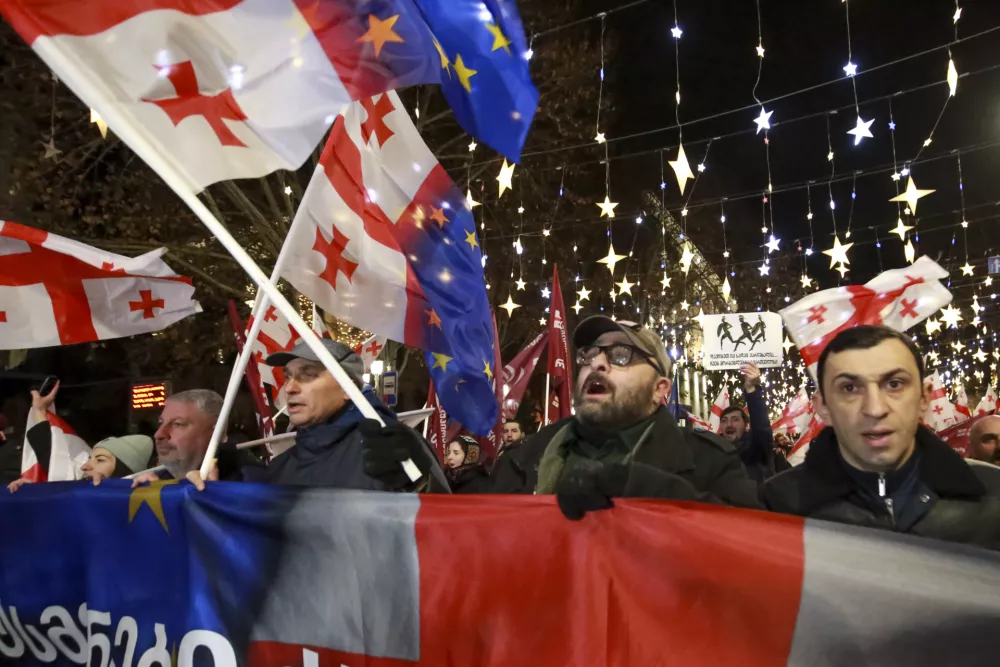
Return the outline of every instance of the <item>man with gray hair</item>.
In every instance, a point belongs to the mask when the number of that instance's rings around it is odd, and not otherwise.
[[[133,485],[165,478],[184,479],[188,473],[199,469],[210,442],[213,430],[221,412],[223,399],[217,392],[206,389],[193,389],[174,394],[167,398],[160,416],[154,439],[159,464],[165,468],[166,473],[145,473],[136,478]]]

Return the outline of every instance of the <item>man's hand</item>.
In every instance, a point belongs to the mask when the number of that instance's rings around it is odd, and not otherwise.
[[[759,368],[754,364],[750,362],[746,362],[740,366],[740,370],[744,376],[744,388],[747,393],[752,393],[760,386],[761,380],[761,373]]]
[[[136,488],[141,485],[157,481],[160,479],[156,472],[146,472],[133,478],[131,488]]]
[[[437,464],[421,437],[412,429],[400,423],[383,426],[374,420],[366,419],[360,423],[359,428],[363,441],[364,472],[369,476],[382,482],[389,490],[402,490],[412,487],[414,483],[403,469],[402,463],[408,459],[416,465],[423,478]]]
[[[37,390],[31,390],[32,402],[32,409],[36,412],[36,416],[40,421],[47,418],[47,413],[54,402],[61,382],[57,381],[52,390],[45,396],[41,396]]]
[[[624,464],[605,465],[595,461],[585,460],[578,462],[568,469],[564,469],[557,484],[556,493],[559,506],[565,516],[571,520],[581,520],[586,512],[611,508],[613,504],[612,498],[622,496],[628,480],[628,466]]]
[[[206,487],[206,480],[203,480],[199,470],[187,472],[186,479],[192,483],[198,491],[204,491]],[[217,464],[218,459],[213,459],[208,476],[207,481],[219,481],[219,474]]]
[[[12,494],[16,492],[20,488],[26,484],[34,483],[32,481],[27,479],[20,478],[10,483],[7,487],[8,491]]]

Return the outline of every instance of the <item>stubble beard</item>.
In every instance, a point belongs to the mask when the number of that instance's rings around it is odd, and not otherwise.
[[[588,401],[579,388],[574,395],[575,415],[584,425],[606,430],[629,426],[646,418],[652,413],[650,398],[652,391],[652,386],[640,386],[630,390],[615,386],[611,391],[610,400],[596,401]]]

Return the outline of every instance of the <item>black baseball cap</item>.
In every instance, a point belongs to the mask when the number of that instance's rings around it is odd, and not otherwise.
[[[352,348],[341,342],[328,339],[321,339],[321,344],[327,349],[353,381],[360,383],[364,372],[364,364],[362,359]],[[300,340],[290,351],[278,352],[269,355],[266,360],[266,364],[270,366],[284,366],[294,359],[302,359],[322,363],[315,352],[311,349],[305,341]]]

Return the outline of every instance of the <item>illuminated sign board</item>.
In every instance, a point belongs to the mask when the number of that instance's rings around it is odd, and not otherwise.
[[[161,383],[136,385],[132,386],[131,395],[132,393],[131,404],[133,410],[156,408],[164,406],[167,395],[167,387],[165,382]]]

